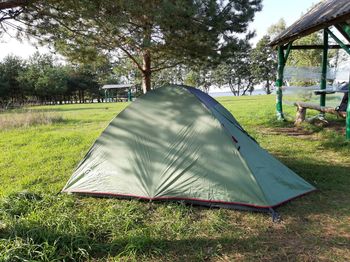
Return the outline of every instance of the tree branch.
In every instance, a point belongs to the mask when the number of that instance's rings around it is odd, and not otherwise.
[[[135,57],[132,56],[130,52],[129,52],[124,48],[120,46],[119,48],[131,59],[140,71],[144,72],[144,71],[142,67],[139,63],[135,58]]]
[[[171,68],[183,63],[183,61],[181,61],[170,65],[159,67],[155,67],[151,68],[152,73],[153,72],[162,71],[160,70]]]

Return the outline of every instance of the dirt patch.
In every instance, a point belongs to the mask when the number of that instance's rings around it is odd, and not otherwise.
[[[282,128],[262,128],[260,129],[260,133],[268,135],[283,135],[297,137],[305,139],[312,139],[312,135],[314,135],[314,132],[302,129],[303,128],[297,127],[284,127]]]

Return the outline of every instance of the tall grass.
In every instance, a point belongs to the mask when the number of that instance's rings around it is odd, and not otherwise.
[[[29,110],[29,111],[18,112],[10,113],[6,113],[0,114],[0,129],[7,129],[23,127],[28,127],[38,125],[48,125],[53,123],[62,122],[63,120],[63,116],[59,114],[51,112]]]

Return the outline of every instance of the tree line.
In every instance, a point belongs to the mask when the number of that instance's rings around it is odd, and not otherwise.
[[[217,64],[201,64],[190,66],[179,66],[169,69],[164,70],[157,74],[153,75],[153,80],[155,84],[163,84],[167,83],[184,84],[197,87],[205,92],[209,92],[209,88],[214,86],[218,88],[229,88],[234,96],[250,94],[254,91],[254,87],[259,84],[264,88],[266,94],[270,94],[275,81],[277,64],[276,52],[268,45],[270,41],[270,37],[266,35],[259,41],[254,48],[248,44],[243,48],[232,56],[226,59]]]
[[[99,87],[110,80],[119,83],[124,81],[134,83],[142,87],[144,93],[165,83],[183,83],[199,87],[206,92],[212,84],[219,87],[228,86],[234,95],[240,95],[252,92],[256,83],[263,83],[268,94],[275,77],[276,61],[275,51],[268,46],[270,40],[286,27],[283,20],[272,26],[267,35],[261,39],[254,49],[249,43],[254,34],[248,27],[256,12],[262,10],[262,0],[243,1],[239,0],[216,1],[212,0],[185,1],[127,0],[90,1],[74,0],[31,0],[10,9],[9,14],[13,14],[0,21],[0,34],[10,28],[18,30],[19,37],[33,36],[42,44],[48,44],[58,53],[64,56],[69,65],[59,65],[52,62],[40,64],[40,59],[33,59],[24,63],[17,61],[3,61],[1,67],[1,84],[0,99],[2,104],[12,101],[22,102],[29,101],[39,101],[39,103],[53,103],[99,101],[103,98]],[[288,62],[291,66],[304,64],[311,66],[320,62],[320,55],[318,51],[304,50],[298,54],[293,51]],[[301,41],[320,41],[319,35],[315,34]],[[8,71],[11,66],[18,71],[11,75]],[[16,23],[9,22],[11,17]]]
[[[51,55],[35,53],[33,56],[26,60],[20,58],[12,55],[7,56],[0,63],[0,107],[6,107],[9,105],[40,104],[84,103],[92,100],[99,101],[103,98],[100,88],[98,76],[98,71],[87,65],[75,65],[58,63]]]
[[[0,107],[6,107],[10,105],[39,104],[52,104],[98,102],[103,102],[104,96],[101,86],[108,83],[132,83],[141,88],[142,77],[138,69],[134,67],[130,60],[122,60],[112,65],[108,60],[98,61],[94,64],[84,64],[60,63],[49,54],[35,53],[31,58],[25,59],[11,55],[7,56],[0,63]],[[254,90],[254,86],[259,83],[264,83],[267,95],[271,92],[270,87],[274,80],[276,65],[275,52],[268,45],[270,40],[268,36],[261,39],[255,48],[247,46],[233,56],[218,64],[178,65],[155,73],[152,78],[154,88],[170,83],[195,86],[208,93],[210,86],[229,87],[234,95],[244,95]]]
[[[57,62],[52,55],[36,53],[27,60],[14,56],[7,56],[0,63],[0,108],[8,105],[39,104],[83,103],[90,102],[103,102],[104,94],[100,89],[103,84],[133,83],[140,89],[144,80],[142,73],[132,60],[128,57],[122,57],[113,61],[113,55],[96,55],[92,50],[86,53],[79,53],[83,59],[79,60],[67,55],[65,64]],[[235,96],[251,94],[257,84],[263,85],[267,94],[271,94],[271,88],[275,80],[277,62],[276,51],[268,46],[272,38],[285,29],[285,22],[281,20],[276,24],[271,26],[268,30],[267,34],[258,41],[255,47],[250,46],[249,39],[241,40],[239,49],[225,59],[210,62],[206,61],[192,64],[181,63],[152,72],[151,84],[154,89],[167,83],[182,84],[198,87],[207,93],[212,85],[220,88],[228,87]],[[322,57],[319,51],[307,50],[299,52],[292,52],[288,64],[294,66],[318,66]],[[298,41],[305,41],[318,42],[322,40],[317,33]],[[86,58],[91,55],[90,59]]]

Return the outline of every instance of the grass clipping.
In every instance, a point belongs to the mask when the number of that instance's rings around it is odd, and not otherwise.
[[[23,127],[28,127],[38,125],[49,125],[54,123],[61,122],[63,121],[63,117],[57,113],[40,111],[36,111],[32,110],[34,111],[28,111],[12,113],[8,113],[0,114],[0,128],[3,129],[7,129]]]

